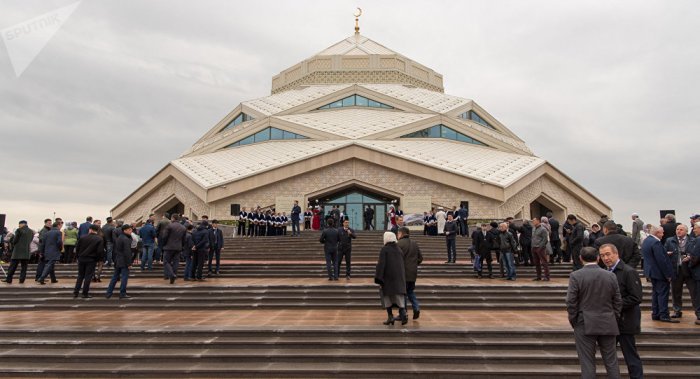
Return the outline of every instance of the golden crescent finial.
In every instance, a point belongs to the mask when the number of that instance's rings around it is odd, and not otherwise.
[[[354,14],[355,18],[355,33],[358,34],[360,29],[359,26],[359,18],[362,14],[362,9],[359,7],[358,6]]]

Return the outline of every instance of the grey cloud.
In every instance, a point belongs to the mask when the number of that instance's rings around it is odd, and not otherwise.
[[[352,34],[354,3],[318,1],[278,2],[84,1],[20,78],[15,78],[7,54],[0,51],[0,162],[7,173],[0,189],[0,209],[11,209],[10,220],[27,217],[39,220],[47,198],[66,207],[85,203],[85,209],[76,209],[72,218],[82,219],[85,212],[103,209],[103,213],[192,144],[240,102],[269,94],[271,76]],[[689,174],[700,134],[695,122],[700,104],[700,54],[697,22],[700,10],[692,1],[590,1],[578,3],[545,0],[522,2],[384,1],[363,6],[362,33],[444,75],[446,92],[475,100],[527,142],[532,149],[613,207],[618,218],[628,224],[628,214],[639,211],[646,222],[655,221],[659,208],[677,207],[681,221],[700,207],[693,197],[700,180]],[[72,1],[15,1],[3,1],[0,7],[0,29],[68,4]]]

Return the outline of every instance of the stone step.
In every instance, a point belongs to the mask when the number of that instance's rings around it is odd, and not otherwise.
[[[85,364],[116,363],[128,361],[130,365],[138,365],[156,360],[162,364],[167,365],[185,360],[196,360],[198,364],[221,363],[226,362],[230,364],[274,361],[294,364],[332,361],[359,364],[373,364],[385,362],[400,362],[418,364],[447,364],[458,361],[464,364],[486,362],[505,362],[518,365],[541,364],[554,364],[576,365],[579,361],[575,350],[560,351],[531,347],[520,349],[487,349],[471,350],[449,349],[424,349],[421,345],[413,348],[392,347],[370,349],[353,347],[320,349],[311,347],[304,349],[273,347],[256,349],[226,348],[211,349],[206,347],[195,347],[179,349],[146,349],[137,344],[119,349],[115,348],[97,349],[41,349],[41,359],[43,364],[71,362]],[[651,365],[664,365],[675,366],[688,365],[697,366],[700,362],[700,353],[695,352],[667,351],[650,350],[640,354],[643,361]],[[15,364],[31,363],[37,360],[36,352],[31,347],[26,349],[17,348],[6,350],[0,350],[0,356],[10,360]],[[617,354],[621,365],[625,365],[621,351]]]
[[[556,350],[576,348],[570,332],[565,335],[553,335],[549,332],[541,334],[539,338],[531,337],[519,337],[515,341],[513,336],[494,335],[479,337],[413,336],[403,336],[387,335],[379,339],[375,336],[359,336],[325,337],[320,335],[274,336],[262,334],[255,336],[218,335],[202,337],[201,333],[194,333],[186,335],[161,335],[144,338],[142,333],[130,335],[110,335],[108,339],[103,336],[85,337],[76,337],[75,332],[70,336],[28,335],[8,336],[0,337],[0,352],[12,349],[74,349],[78,347],[82,349],[131,349],[135,344],[140,349],[190,349],[194,348],[221,349],[233,348],[242,349],[261,349],[275,347],[290,349],[303,349],[324,347],[333,348],[351,347],[360,349],[409,347],[419,342],[421,349],[514,349],[544,348]],[[670,351],[682,350],[695,351],[700,341],[700,335],[691,334],[682,338],[661,337],[644,333],[636,337],[639,351]]]
[[[74,299],[70,288],[59,290],[44,290],[45,287],[17,290],[4,288],[0,293],[3,299],[0,310],[11,310],[112,309],[116,308],[133,309],[243,309],[251,308],[328,309],[373,309],[379,306],[378,290],[376,286],[341,286],[334,288],[316,288],[312,286],[303,288],[228,287],[220,289],[210,289],[186,287],[151,287],[131,286],[128,291],[132,298],[118,301],[116,293],[113,299],[104,299],[104,288],[92,291],[94,298],[87,300],[80,298]],[[423,288],[419,287],[416,292],[424,310],[472,310],[477,309],[502,310],[533,309],[564,310],[566,292],[560,288],[527,290],[507,286],[485,289],[479,286],[457,288],[453,287],[430,286]],[[640,307],[646,312],[651,306],[648,293]],[[690,305],[690,298],[685,296],[685,303]]]
[[[64,330],[3,330],[0,334],[0,355],[6,362],[0,376],[103,377],[131,376],[142,377],[374,377],[527,377],[573,378],[580,375],[572,333],[564,330],[538,331],[521,331],[421,330],[362,328],[354,330],[309,328],[305,329],[225,330],[124,330],[94,329],[76,330],[68,328]],[[700,352],[689,347],[696,346],[700,335],[697,330],[644,333],[638,337],[641,356],[645,363],[645,372],[648,377],[696,377],[697,365],[700,361]],[[618,354],[621,371],[626,372],[622,356]]]
[[[427,377],[434,378],[514,379],[523,378],[580,378],[580,368],[578,364],[543,364],[537,363],[521,365],[500,361],[477,363],[457,363],[415,364],[402,362],[396,363],[385,363],[359,364],[331,361],[308,363],[298,363],[291,365],[287,362],[239,362],[234,364],[213,362],[199,365],[195,359],[188,362],[173,362],[165,366],[158,362],[144,362],[134,366],[127,362],[82,364],[70,363],[36,363],[14,364],[0,372],[0,376],[21,377],[59,377],[63,378],[96,377],[103,378],[118,377],[151,378],[210,378],[219,377],[242,378],[375,378],[373,377],[410,379]],[[697,378],[696,367],[690,366],[644,365],[645,377],[654,378]],[[597,369],[597,377],[605,378],[604,368],[600,365]],[[626,374],[626,367],[620,366],[621,374]]]

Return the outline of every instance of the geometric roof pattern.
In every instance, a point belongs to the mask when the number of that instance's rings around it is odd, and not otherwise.
[[[461,106],[468,105],[471,100],[449,95],[442,93],[412,86],[397,84],[356,84],[359,86],[429,110],[436,113],[445,113]],[[241,103],[265,115],[273,115],[344,89],[353,84],[341,84],[339,85],[310,85]]]
[[[373,91],[422,107],[437,113],[446,113],[458,107],[470,104],[471,100],[421,88],[398,84],[362,84],[361,86]]]
[[[285,111],[289,109],[309,102],[351,86],[351,84],[340,84],[336,85],[308,86],[279,93],[249,101],[242,102],[242,104],[265,115],[271,115]]]
[[[340,141],[303,141],[292,140],[288,141],[272,141],[261,144],[256,144],[221,150],[213,153],[199,155],[173,160],[171,164],[203,187],[208,188],[259,173],[264,171],[311,157],[350,144],[350,140]]]
[[[475,122],[465,122],[461,119],[457,118],[456,121],[462,121],[462,125],[479,133],[486,134],[495,139],[512,146],[520,150],[529,154],[533,154],[531,150],[523,141],[515,139],[509,136],[507,136],[492,129],[479,124]]]
[[[412,113],[397,111],[349,108],[281,116],[277,116],[276,118],[317,130],[330,133],[344,138],[357,139],[399,127],[435,116],[434,114],[424,114]]]
[[[368,38],[361,35],[353,35],[329,47],[317,54],[318,56],[337,55],[395,55],[397,53],[378,43]]]
[[[505,152],[489,148],[445,140],[437,139],[416,141],[396,140],[334,140],[330,141],[304,140],[272,141],[217,151],[212,153],[182,158],[172,161],[172,165],[203,187],[210,188],[253,175],[354,144],[377,151],[499,186],[505,187],[546,162],[542,158]]]
[[[419,144],[414,141],[400,140],[359,140],[356,144],[440,169],[503,187],[507,186],[546,162],[538,157],[500,151],[495,149],[441,139],[421,140]]]

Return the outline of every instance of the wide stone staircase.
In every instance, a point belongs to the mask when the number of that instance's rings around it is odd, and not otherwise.
[[[421,318],[406,325],[381,326],[386,314],[378,305],[378,288],[372,282],[374,266],[381,244],[381,232],[361,232],[353,244],[353,279],[327,282],[319,233],[303,232],[301,237],[227,238],[221,274],[202,282],[177,282],[173,286],[162,279],[162,266],[156,265],[153,271],[132,270],[129,287],[130,300],[104,299],[104,281],[93,286],[94,299],[73,299],[72,290],[76,274],[75,264],[57,266],[58,283],[43,286],[33,283],[0,285],[0,377],[259,377],[286,378],[336,377],[457,378],[572,378],[580,376],[572,332],[566,321],[565,301],[569,264],[553,265],[552,282],[531,282],[535,272],[531,266],[518,266],[518,281],[510,283],[499,278],[476,280],[467,254],[468,238],[458,238],[458,264],[444,264],[444,237],[412,236],[421,246],[425,259],[419,274],[417,294],[421,302]],[[693,326],[689,307],[682,324],[672,325],[649,321],[650,286],[645,284],[643,308],[644,327],[637,341],[647,377],[700,377],[700,327]],[[621,371],[627,372],[620,352]]]

